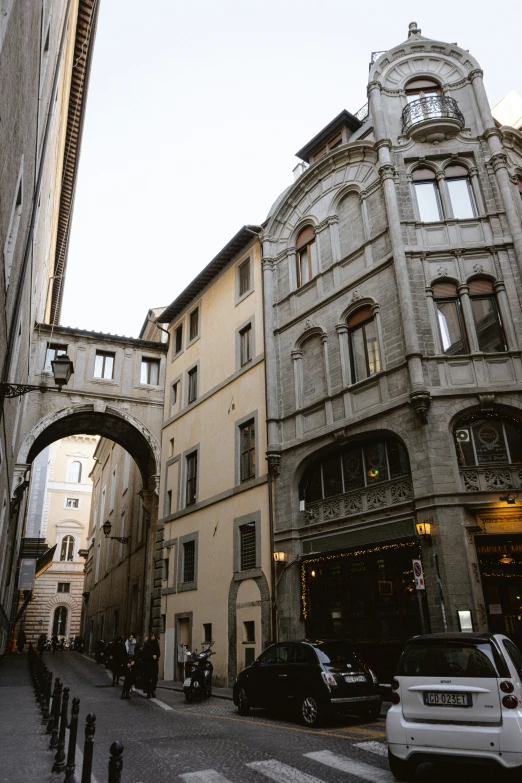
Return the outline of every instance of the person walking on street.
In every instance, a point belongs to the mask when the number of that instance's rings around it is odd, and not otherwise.
[[[158,679],[158,663],[160,656],[160,652],[159,643],[153,631],[149,636],[144,645],[143,656],[145,685],[144,686],[148,699],[156,697],[156,687]]]
[[[112,686],[115,686],[119,684],[119,679],[122,674],[126,661],[126,649],[122,638],[120,635],[114,643],[111,652],[111,666],[113,678]]]
[[[38,653],[40,658],[42,659],[46,644],[46,638],[45,634],[41,633],[38,639],[37,646]]]
[[[52,652],[55,653],[57,649],[58,643],[58,637],[55,633],[54,635],[53,633],[51,641],[52,647]]]
[[[23,654],[25,643],[26,645],[26,636],[25,632],[22,627],[19,633],[17,641],[17,644],[18,654]]]
[[[136,640],[133,634],[131,633],[125,643],[126,658],[125,673],[123,688],[121,696],[122,699],[129,699],[131,690],[134,690],[135,674]]]

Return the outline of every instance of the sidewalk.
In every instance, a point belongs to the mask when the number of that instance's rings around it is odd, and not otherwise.
[[[232,688],[222,687],[215,687],[213,684],[212,689],[212,697],[233,701],[233,695]],[[183,692],[183,686],[182,682],[159,680],[157,684],[157,688],[180,692]]]
[[[30,677],[27,655],[8,654],[0,663],[0,741],[0,757],[2,761],[0,768],[0,781],[12,783],[26,783],[33,780],[44,781],[51,780],[52,754],[48,751],[49,737],[45,734],[46,726],[41,723],[41,714],[36,703]]]

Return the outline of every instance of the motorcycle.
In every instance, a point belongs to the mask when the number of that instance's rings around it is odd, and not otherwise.
[[[185,675],[183,685],[183,691],[187,703],[191,703],[194,697],[207,698],[212,695],[212,680],[213,666],[209,658],[216,653],[210,649],[213,643],[212,641],[207,648],[198,653],[197,652],[189,653],[184,667],[184,671]]]

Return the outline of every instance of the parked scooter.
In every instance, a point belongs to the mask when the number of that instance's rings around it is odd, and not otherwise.
[[[207,647],[199,653],[195,652],[189,653],[184,668],[185,676],[183,684],[183,690],[187,703],[191,703],[194,697],[207,698],[212,695],[212,680],[213,666],[209,658],[216,653],[210,649],[214,642],[211,642]]]

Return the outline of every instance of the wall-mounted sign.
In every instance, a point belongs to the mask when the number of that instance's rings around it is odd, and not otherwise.
[[[425,590],[425,583],[422,564],[421,560],[417,559],[413,559],[413,568],[415,583],[416,590]]]

